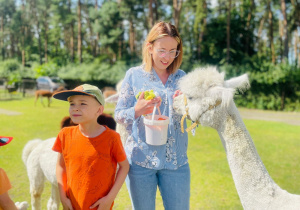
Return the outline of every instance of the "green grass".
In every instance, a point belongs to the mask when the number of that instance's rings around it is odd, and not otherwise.
[[[13,187],[9,192],[14,201],[22,201],[27,200],[30,204],[29,183],[25,167],[21,159],[22,150],[27,141],[36,138],[44,139],[56,136],[59,131],[59,124],[61,119],[68,114],[68,104],[54,99],[50,108],[43,108],[39,102],[35,108],[33,97],[20,100],[6,101],[0,101],[0,108],[22,113],[19,115],[9,115],[0,114],[0,135],[14,136],[14,140],[8,145],[0,148],[0,164],[1,168],[5,169],[9,177]],[[214,129],[201,127],[199,126],[196,131],[196,136],[189,135],[189,144],[188,153],[191,170],[191,209],[242,209],[227,162],[225,153],[218,135]],[[245,123],[253,139],[259,154],[271,176],[278,185],[289,192],[296,194],[300,194],[300,151],[300,143],[299,126],[294,126],[281,123],[252,120],[244,120]],[[132,209],[126,188],[124,184],[115,202],[115,209],[119,210],[128,209]],[[43,209],[46,209],[46,204],[50,194],[50,185],[46,184],[42,199]],[[162,202],[158,191],[157,202],[157,209],[163,209]],[[105,107],[106,112],[113,113],[114,108],[111,104]]]

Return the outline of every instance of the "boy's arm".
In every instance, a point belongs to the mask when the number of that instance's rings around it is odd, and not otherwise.
[[[67,196],[65,190],[63,190],[67,188],[64,185],[66,177],[66,171],[64,159],[61,153],[58,153],[57,163],[56,168],[56,175],[58,186],[60,198],[64,209],[69,210],[67,209],[73,210],[73,208],[71,202]]]
[[[119,162],[118,161],[119,167],[119,169],[117,173],[115,182],[112,188],[108,194],[104,197],[100,199],[89,208],[94,208],[98,206],[100,206],[97,208],[102,210],[110,209],[112,203],[116,197],[124,182],[129,170],[129,164],[127,159],[123,160],[125,161]]]
[[[11,199],[8,194],[8,192],[6,192],[0,195],[0,209],[7,210],[17,210],[17,208],[14,203]]]

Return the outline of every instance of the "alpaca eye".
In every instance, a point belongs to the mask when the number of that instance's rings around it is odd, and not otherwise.
[[[189,100],[193,100],[193,97],[189,96],[188,98]]]

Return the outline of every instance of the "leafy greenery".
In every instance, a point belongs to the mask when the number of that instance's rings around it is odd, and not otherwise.
[[[227,79],[245,73],[249,74],[252,87],[248,94],[239,104],[249,107],[278,110],[285,110],[294,111],[299,110],[299,81],[300,73],[299,50],[300,5],[298,1],[292,0],[279,1],[271,0],[267,1],[243,0],[227,1],[189,0],[181,1],[159,0],[152,1],[140,0],[104,0],[100,1],[84,0],[40,0],[12,1],[0,0],[0,77],[4,77],[10,84],[16,83],[25,77],[37,78],[39,76],[59,76],[66,80],[80,81],[85,82],[91,80],[113,85],[124,76],[125,71],[133,66],[141,64],[142,60],[142,46],[147,34],[155,22],[162,20],[173,23],[178,23],[178,30],[183,41],[183,60],[181,69],[188,72],[199,66],[213,65],[226,72]]]

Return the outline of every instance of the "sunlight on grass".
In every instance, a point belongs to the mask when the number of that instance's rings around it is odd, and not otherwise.
[[[20,115],[10,115],[0,114],[0,135],[14,136],[14,140],[8,145],[0,148],[0,164],[1,168],[5,169],[14,188],[9,192],[14,201],[22,201],[27,200],[30,204],[29,183],[25,167],[21,159],[22,150],[27,141],[36,138],[45,139],[56,136],[59,133],[60,121],[64,116],[68,115],[68,104],[57,100],[53,100],[50,108],[44,107],[38,102],[35,108],[33,98],[28,98],[21,100],[5,101],[1,101],[0,108],[21,113]],[[217,132],[213,129],[199,126],[196,131],[196,136],[189,135],[189,143],[188,154],[191,170],[191,209],[242,209],[227,162],[225,153]],[[299,126],[294,126],[281,123],[252,120],[244,120],[245,123],[251,135],[259,154],[271,176],[278,185],[289,192],[296,194],[300,194],[300,151],[300,143]],[[131,205],[127,190],[124,184],[116,200],[114,209],[118,210],[131,209]],[[50,184],[46,184],[42,199],[43,209],[46,209],[47,201],[50,195]],[[159,191],[157,193],[157,210],[164,209]],[[112,114],[114,110],[114,106],[108,103],[105,108],[105,112]]]

